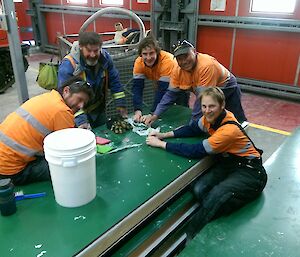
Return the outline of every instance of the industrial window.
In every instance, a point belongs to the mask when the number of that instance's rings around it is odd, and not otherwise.
[[[74,4],[87,4],[88,2],[88,0],[67,0],[67,3]]]
[[[296,1],[297,0],[252,0],[251,7],[251,11],[254,12],[258,12],[277,13],[293,13],[295,9]]]
[[[114,5],[123,6],[124,3],[123,2],[125,1],[121,0],[100,0],[100,2],[99,0],[100,4],[110,5]]]

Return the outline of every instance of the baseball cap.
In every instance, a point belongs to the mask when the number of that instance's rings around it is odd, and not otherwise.
[[[194,48],[194,47],[191,43],[186,40],[182,40],[184,41],[178,41],[176,45],[175,43],[172,47],[173,49],[173,53],[174,57],[176,57],[183,54],[187,54],[189,52],[190,48]]]

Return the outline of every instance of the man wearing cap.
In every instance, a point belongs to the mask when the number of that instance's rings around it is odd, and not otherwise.
[[[169,86],[170,75],[174,66],[177,65],[176,61],[171,53],[161,50],[157,41],[152,35],[146,37],[139,43],[138,47],[138,51],[139,57],[137,57],[134,64],[133,75],[133,84],[132,88],[133,98],[133,104],[135,113],[133,118],[137,122],[143,122],[147,119],[148,115],[142,115],[144,82],[146,78],[155,82],[155,91],[154,100],[150,111],[153,112],[156,108],[158,104],[167,90]],[[182,91],[177,94],[176,104],[179,104],[184,106],[188,106],[189,92]]]
[[[23,185],[39,181],[50,180],[49,166],[43,155],[43,140],[49,134],[55,131],[67,128],[71,128],[75,126],[74,119],[74,114],[80,109],[84,107],[93,96],[93,92],[88,83],[76,77],[72,77],[61,86],[59,91],[54,90],[32,98],[24,103],[15,111],[8,115],[4,121],[0,125],[0,179],[5,178],[11,178],[15,185]]]
[[[221,88],[226,98],[226,109],[232,112],[240,123],[247,120],[241,104],[241,91],[234,75],[231,73],[213,57],[206,54],[197,53],[194,47],[190,42],[185,40],[177,42],[179,43],[173,46],[174,48],[174,55],[176,58],[178,65],[173,69],[170,80],[170,85],[167,92],[165,94],[151,117],[150,116],[145,120],[145,124],[150,125],[173,103],[178,92],[188,90],[193,92],[198,97],[204,87],[213,86],[217,86]],[[192,113],[192,119],[196,119],[202,116],[200,101],[196,101]]]

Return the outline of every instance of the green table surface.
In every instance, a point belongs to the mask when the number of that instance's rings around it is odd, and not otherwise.
[[[141,137],[133,132],[127,132],[121,135],[114,134],[104,127],[100,127],[94,131],[96,135],[111,139],[117,148],[129,144],[143,143],[141,146],[110,154],[101,155],[97,154],[96,158],[97,168],[97,194],[95,199],[88,204],[78,208],[68,208],[62,207],[56,203],[50,182],[43,182],[17,188],[17,190],[23,190],[25,194],[43,192],[48,193],[45,197],[17,202],[17,213],[8,217],[0,216],[0,256],[36,256],[43,253],[47,256],[73,256],[101,236],[111,235],[110,229],[125,220],[127,216],[133,213],[169,184],[196,164],[199,165],[196,160],[192,160],[171,154],[160,149],[150,147],[145,144],[145,137]],[[190,115],[190,109],[174,106],[168,110],[156,124],[161,127],[161,131],[168,131],[189,121]],[[185,142],[194,142],[199,139],[185,139]],[[174,142],[179,139],[170,139]]]

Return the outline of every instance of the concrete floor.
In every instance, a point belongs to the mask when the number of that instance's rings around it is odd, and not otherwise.
[[[300,111],[300,104],[258,95],[249,94],[244,92],[242,100],[243,106],[250,123],[266,126],[266,128],[259,128],[249,127],[248,132],[249,135],[257,145],[257,147],[264,149],[263,159],[264,161],[268,159],[275,150],[279,147],[286,137],[287,136],[273,129],[282,130],[291,132],[295,128],[300,125],[300,117],[294,114]],[[38,73],[39,62],[48,61],[52,58],[50,54],[36,53],[31,55],[28,57],[29,67],[26,73],[27,85],[30,98],[47,91],[39,87],[35,81]],[[7,89],[5,93],[0,94],[0,104],[1,108],[0,115],[0,122],[2,122],[6,116],[20,105],[17,93],[16,85],[14,85]],[[271,126],[271,130],[267,129]]]
[[[43,54],[39,53],[40,54],[34,54],[28,57],[29,66],[27,71],[26,72],[26,77],[29,96],[30,98],[32,97],[40,94],[46,92],[43,88],[39,87],[37,83],[36,84],[36,79],[38,72],[39,62],[41,61],[50,60],[51,56],[47,54]],[[18,97],[17,89],[15,83],[14,85],[6,90],[5,93],[0,94],[0,104],[1,108],[0,115],[0,122],[2,122],[7,115],[14,110],[19,107],[20,103]]]

